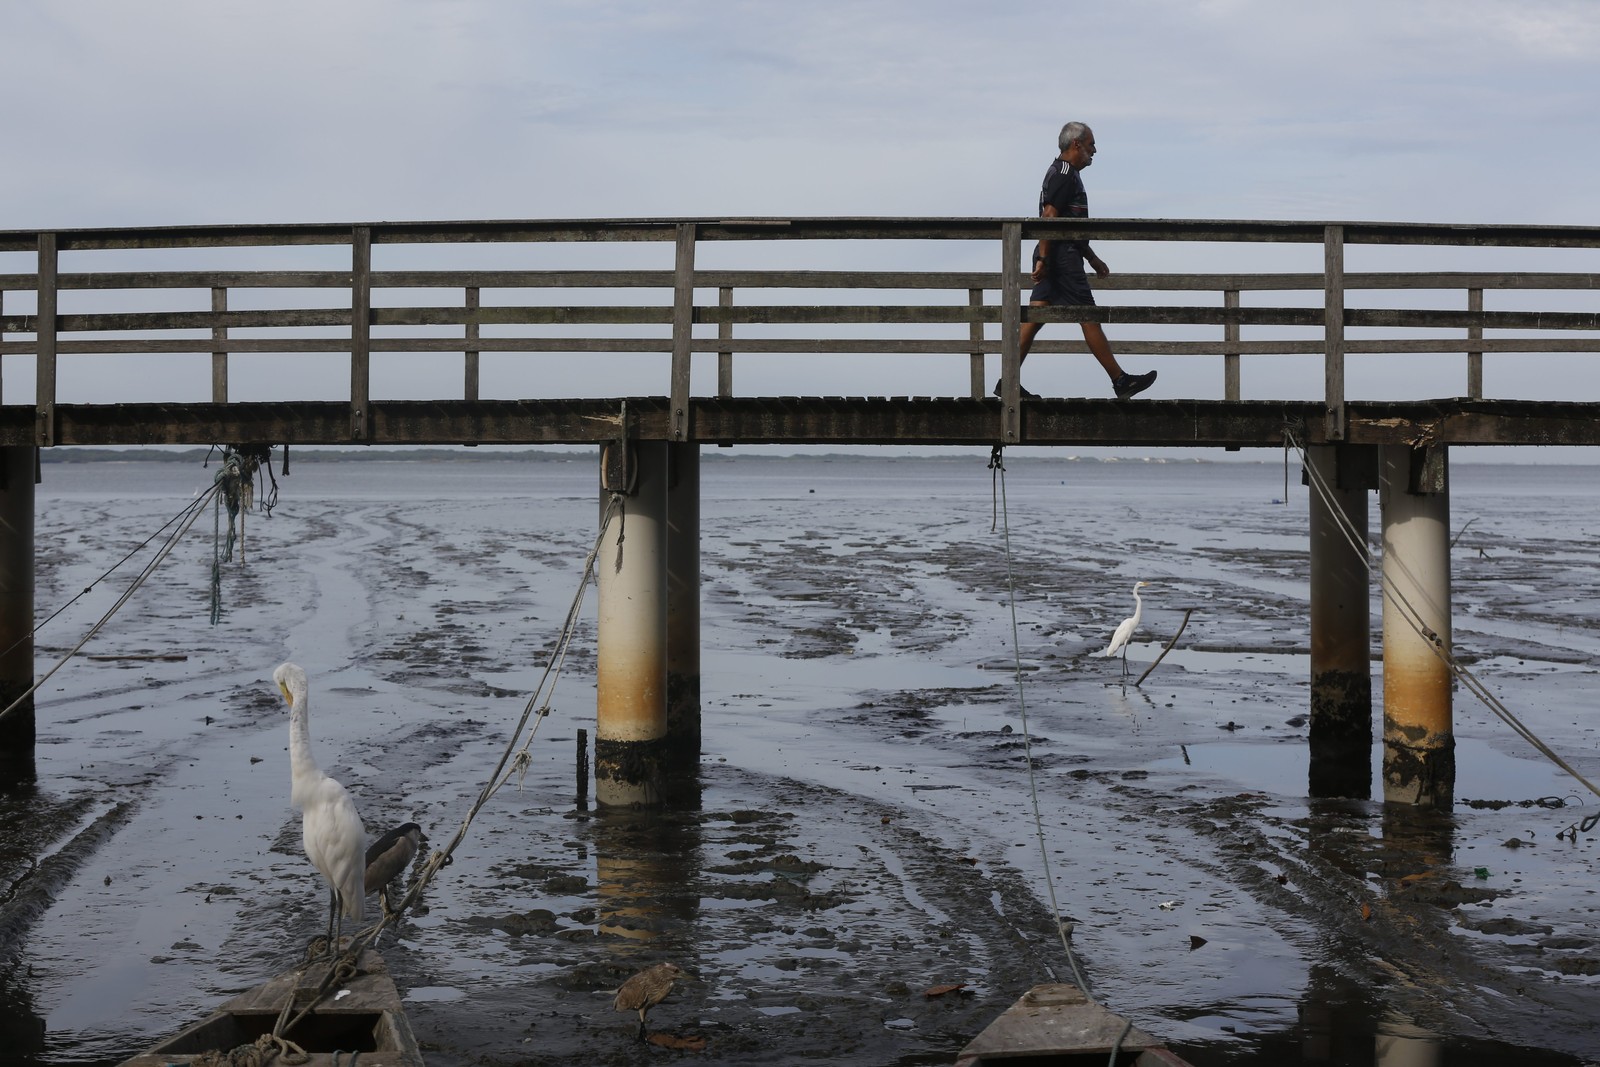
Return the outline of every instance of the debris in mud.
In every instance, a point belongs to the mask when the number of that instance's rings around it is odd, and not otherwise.
[[[533,909],[525,913],[508,915],[495,918],[473,917],[466,919],[467,925],[500,930],[513,937],[544,934],[557,930],[558,925],[555,914],[547,909]]]
[[[931,999],[945,996],[952,993],[956,993],[966,996],[970,996],[971,992],[966,990],[965,983],[956,983],[932,986],[924,992],[924,997]]]
[[[1562,974],[1572,976],[1591,976],[1600,975],[1600,958],[1590,957],[1561,958],[1555,962],[1555,969]]]
[[[1551,925],[1520,920],[1510,917],[1498,917],[1486,919],[1476,918],[1466,913],[1457,913],[1457,920],[1462,926],[1483,934],[1506,936],[1525,936],[1537,934],[1551,934],[1555,930]]]
[[[661,1032],[649,1034],[646,1041],[659,1047],[688,1051],[705,1051],[708,1042],[705,1037],[697,1035],[678,1035]]]
[[[1451,909],[1467,904],[1490,902],[1502,895],[1501,891],[1485,887],[1466,887],[1452,879],[1442,879],[1407,883],[1403,882],[1393,895],[1394,899]],[[1479,878],[1487,878],[1488,872],[1481,867]]]

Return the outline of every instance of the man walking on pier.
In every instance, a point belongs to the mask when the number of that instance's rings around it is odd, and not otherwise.
[[[1059,241],[1041,240],[1034,251],[1031,279],[1034,283],[1029,306],[1093,306],[1095,302],[1083,265],[1086,260],[1099,276],[1109,275],[1109,266],[1092,251],[1087,240]],[[1074,121],[1062,126],[1058,141],[1060,152],[1045,174],[1039,201],[1039,215],[1045,218],[1086,218],[1088,214],[1087,195],[1079,173],[1092,164],[1096,149],[1093,131],[1083,123]],[[1088,347],[1110,377],[1116,397],[1124,400],[1148,389],[1158,376],[1154,370],[1136,375],[1122,371],[1098,322],[1084,321],[1080,323]],[[1020,357],[1025,360],[1043,323],[1025,322],[1020,328]],[[1022,397],[1038,397],[1035,393],[1022,388]],[[994,394],[1000,395],[1002,383],[997,381]]]

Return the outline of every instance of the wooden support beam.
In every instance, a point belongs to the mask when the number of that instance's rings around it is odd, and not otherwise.
[[[229,355],[226,346],[229,331],[227,326],[218,324],[212,327],[213,350],[212,355],[212,403],[223,404],[228,403],[228,387]],[[218,286],[211,289],[211,308],[214,315],[219,316],[226,314],[228,301],[228,289]]]
[[[677,228],[674,276],[674,301],[672,321],[672,358],[670,384],[670,440],[680,443],[689,439],[692,344],[694,313],[694,270],[696,227],[694,223],[680,223]]]
[[[1000,293],[1001,319],[1001,412],[999,444],[1017,444],[1022,440],[1020,366],[1020,344],[1022,285],[1021,260],[1021,225],[1012,221],[1002,225],[1002,279]]]
[[[630,494],[620,503],[626,514],[614,514],[605,529],[597,562],[597,714],[595,784],[596,801],[604,805],[655,804],[661,800],[668,767],[666,680],[667,631],[666,520],[667,443],[657,441],[626,444],[637,451],[637,474]],[[602,488],[600,502],[602,518],[610,505],[610,492]]]
[[[477,346],[480,336],[480,289],[474,285],[464,289],[464,306],[468,316],[464,325],[464,336],[469,346],[464,354],[464,400],[475,401],[480,398],[480,350]]]
[[[1473,399],[1482,399],[1484,395],[1483,368],[1483,351],[1481,347],[1474,349],[1469,347],[1467,354],[1467,396]],[[1468,289],[1468,312],[1475,314],[1481,314],[1483,310],[1483,290],[1479,288]],[[1469,342],[1475,341],[1482,342],[1484,328],[1480,325],[1470,325],[1467,331]]]
[[[984,324],[975,318],[969,325],[969,336],[973,346],[970,355],[970,395],[975,399],[982,399],[986,394],[985,355],[983,346],[984,338]],[[970,307],[982,307],[984,290],[979,288],[968,289],[968,302]]]
[[[718,352],[718,377],[717,396],[730,398],[733,394],[733,353],[730,347],[725,347]],[[718,309],[725,311],[733,307],[733,287],[723,286],[719,288]],[[718,323],[718,339],[723,342],[731,342],[733,338],[733,324],[730,317]]]
[[[1224,400],[1235,401],[1240,400],[1241,380],[1240,352],[1241,330],[1239,322],[1235,318],[1224,323]],[[1240,291],[1235,288],[1224,291],[1224,309],[1229,310],[1236,310],[1240,308]]]
[[[10,706],[30,690],[34,683],[35,508],[35,476],[39,449],[27,445],[0,448],[0,711]],[[0,786],[12,786],[35,779],[34,755],[36,734],[34,700],[31,694],[0,720]]]
[[[371,251],[372,235],[370,226],[355,226],[352,232],[351,314],[350,361],[351,381],[349,438],[355,442],[366,442],[370,436],[369,408],[370,404],[371,306]]]
[[[1345,435],[1344,377],[1345,337],[1344,226],[1331,224],[1324,228],[1324,319],[1326,434],[1330,441],[1342,440]]]
[[[58,260],[57,234],[40,232],[37,239],[37,264],[35,332],[36,374],[35,418],[36,422],[33,444],[49,447],[55,443],[55,412],[57,377],[57,354],[58,306],[57,302]]]
[[[1441,652],[1448,655],[1453,648],[1448,478],[1445,448],[1433,448],[1434,458],[1419,458],[1408,445],[1396,445],[1383,448],[1383,482],[1380,492],[1382,521],[1383,637],[1384,801],[1447,809],[1452,805],[1455,774],[1452,695],[1453,675]],[[1423,476],[1424,486],[1417,488],[1418,471],[1434,473]]]

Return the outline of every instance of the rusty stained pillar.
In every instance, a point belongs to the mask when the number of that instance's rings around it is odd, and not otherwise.
[[[37,448],[30,446],[0,446],[0,710],[8,707],[33,686],[34,660],[33,624],[34,618],[34,513]],[[31,694],[0,720],[0,788],[35,780],[35,716]]]
[[[701,751],[700,596],[700,446],[696,443],[673,443],[668,445],[666,503],[666,664],[667,738],[675,777],[686,777],[696,769]]]
[[[595,800],[602,805],[654,804],[660,802],[667,770],[666,633],[666,500],[667,444],[658,440],[608,444],[606,451],[628,449],[624,502],[607,527],[598,558],[597,721],[595,748]],[[601,515],[609,504],[612,472],[620,468],[613,456],[602,455]]]
[[[1372,704],[1370,574],[1365,550],[1369,526],[1367,488],[1377,488],[1376,449],[1326,444],[1307,448],[1310,550],[1310,795],[1367,798],[1371,796]]]
[[[1383,606],[1384,800],[1391,802],[1448,809],[1452,805],[1455,770],[1452,712],[1453,676],[1434,646],[1450,651],[1452,639],[1448,475],[1446,447],[1384,446],[1381,493],[1384,595]]]

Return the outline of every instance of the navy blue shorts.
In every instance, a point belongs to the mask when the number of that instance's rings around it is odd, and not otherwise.
[[[1095,299],[1084,271],[1050,271],[1033,289],[1029,299],[1033,302],[1044,302],[1051,305],[1078,305],[1095,306]]]

